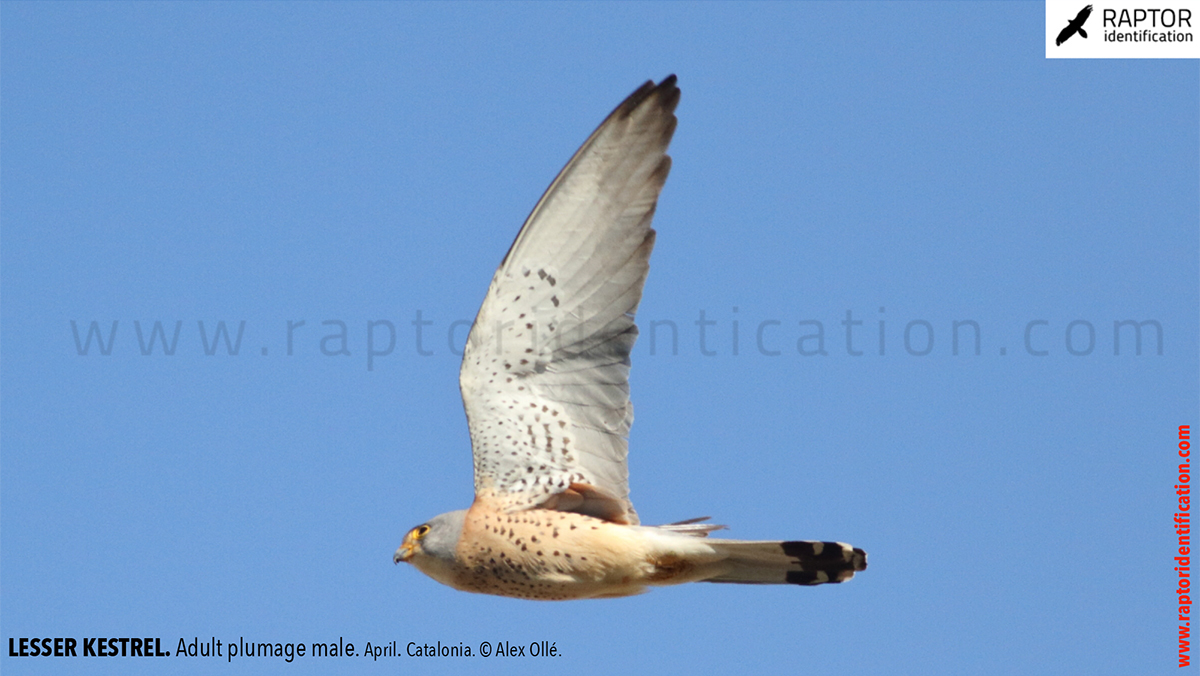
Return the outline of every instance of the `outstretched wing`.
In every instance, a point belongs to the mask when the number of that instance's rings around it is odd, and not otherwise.
[[[515,510],[536,506],[583,513],[618,522],[639,523],[628,497],[627,438],[633,416],[628,394],[629,354],[638,334],[633,318],[641,296],[654,239],[651,223],[658,197],[671,166],[666,152],[677,122],[673,112],[680,98],[674,75],[656,85],[648,81],[619,105],[585,142],[537,203],[496,273],[469,335],[460,374],[460,385],[472,437],[476,499],[498,500],[504,509]]]

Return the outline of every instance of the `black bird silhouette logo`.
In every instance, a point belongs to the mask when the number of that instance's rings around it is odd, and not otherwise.
[[[1083,26],[1089,17],[1093,9],[1093,5],[1087,5],[1078,13],[1074,19],[1070,21],[1066,27],[1061,30],[1056,39],[1056,46],[1060,46],[1077,32],[1084,38],[1088,37],[1086,31],[1083,30]]]

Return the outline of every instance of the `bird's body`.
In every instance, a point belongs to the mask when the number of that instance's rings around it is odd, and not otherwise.
[[[705,537],[721,527],[692,522],[643,527],[628,497],[627,436],[634,417],[628,395],[629,354],[638,333],[634,320],[656,235],[649,225],[671,164],[666,150],[675,128],[679,92],[673,75],[656,86],[649,81],[625,100],[593,133],[542,196],[496,272],[467,341],[459,380],[474,450],[475,500],[469,509],[443,514],[409,531],[393,560],[410,562],[435,580],[461,590],[532,599],[555,600],[628,596],[649,587],[695,581],[806,585],[843,581],[867,566],[865,552],[840,543],[723,540]]]
[[[618,597],[643,593],[648,587],[703,581],[811,584],[843,581],[865,566],[865,553],[840,543],[735,541],[703,538],[706,533],[719,527],[688,524],[653,527],[618,524],[581,514],[544,509],[509,512],[477,500],[471,509],[449,513],[446,526],[450,531],[461,528],[452,557],[413,556],[411,562],[433,579],[460,590],[529,599],[554,600]]]
[[[439,581],[461,590],[532,599],[551,600],[622,596],[639,593],[656,578],[669,574],[663,559],[675,551],[690,557],[703,557],[707,553],[692,544],[703,540],[647,527],[616,524],[585,515],[554,510],[532,509],[508,513],[482,505],[463,512],[463,528],[453,562],[448,566],[438,564],[425,568],[421,560],[414,560],[416,566]]]

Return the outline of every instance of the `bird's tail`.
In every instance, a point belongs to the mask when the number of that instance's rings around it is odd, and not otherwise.
[[[865,570],[867,563],[865,551],[840,542],[800,541],[748,541],[709,539],[705,541],[724,557],[725,571],[704,581],[711,582],[751,584],[788,584],[811,585],[843,582],[853,577],[855,572]]]
[[[1087,38],[1088,36],[1085,30],[1081,28],[1080,27],[1077,31],[1082,38]]]

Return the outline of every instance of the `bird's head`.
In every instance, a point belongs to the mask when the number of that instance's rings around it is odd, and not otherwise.
[[[407,562],[440,581],[456,564],[457,559],[455,551],[461,535],[466,510],[460,510],[439,515],[408,531],[393,558],[394,563]]]

